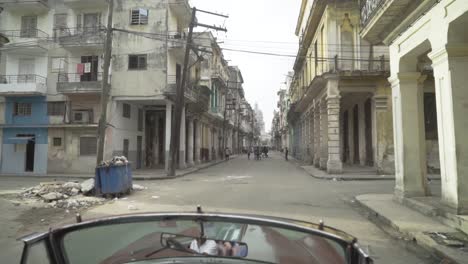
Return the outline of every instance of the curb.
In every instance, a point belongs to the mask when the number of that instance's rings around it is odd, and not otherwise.
[[[432,241],[428,236],[421,232],[411,231],[404,231],[402,230],[388,218],[380,214],[362,202],[355,196],[354,198],[355,204],[364,210],[369,215],[364,215],[365,219],[366,218],[392,237],[396,239],[400,239],[402,238],[407,241],[412,241],[411,245],[425,251],[430,254],[442,260],[450,260],[446,263],[462,263],[457,261],[450,256],[445,253],[436,242]],[[390,229],[398,234],[392,233],[385,229],[391,228]],[[439,263],[445,263],[444,261]]]
[[[336,175],[330,176],[332,175],[326,176],[317,176],[313,174],[308,171],[301,165],[297,159],[293,158],[289,158],[287,161],[295,165],[301,169],[306,173],[315,178],[320,180],[339,181],[395,181],[395,176],[391,177],[372,177],[352,176],[346,176]],[[430,180],[440,181],[440,178],[437,178],[429,177]]]
[[[218,160],[220,161],[213,162],[197,168],[192,169],[188,171],[180,173],[175,176],[167,177],[168,176],[162,177],[153,177],[133,176],[132,178],[135,180],[148,181],[165,180],[169,180],[179,178],[187,175],[219,164],[228,161],[224,160]],[[53,175],[32,175],[10,174],[0,174],[0,179],[4,177],[17,177],[37,179],[89,179],[95,177],[92,175],[71,175],[67,176]],[[235,156],[231,156],[229,160],[237,159],[237,155],[233,155]]]

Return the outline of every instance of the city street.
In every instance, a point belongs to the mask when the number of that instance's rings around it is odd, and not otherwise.
[[[246,156],[242,156],[184,177],[171,180],[141,181],[137,183],[149,188],[139,192],[134,192],[131,196],[96,207],[84,213],[84,219],[114,214],[139,213],[149,211],[194,211],[197,204],[202,205],[205,211],[237,212],[279,216],[317,222],[322,219],[326,224],[346,231],[359,238],[361,244],[368,250],[378,263],[434,263],[425,256],[408,251],[402,242],[393,239],[360,214],[353,202],[353,196],[365,193],[392,193],[393,181],[327,181],[315,179],[291,162],[287,162],[277,153],[272,153],[271,157],[260,161],[248,160]],[[2,236],[2,256],[12,256],[8,249],[20,250],[20,244],[14,243],[13,231],[19,229],[23,232],[47,228],[47,223],[67,222],[72,221],[73,214],[66,214],[58,209],[54,211],[50,209],[33,209],[34,213],[23,206],[15,206],[3,200],[1,207],[13,213],[2,217],[2,225],[8,229]],[[38,179],[23,180],[15,183],[9,178],[0,178],[8,188],[17,188],[39,183]],[[44,224],[40,218],[45,218]]]

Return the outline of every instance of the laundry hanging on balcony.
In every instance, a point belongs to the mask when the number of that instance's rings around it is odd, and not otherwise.
[[[85,66],[83,63],[79,63],[78,65],[77,63],[77,69],[76,69],[78,74],[81,75],[83,75],[84,74]]]

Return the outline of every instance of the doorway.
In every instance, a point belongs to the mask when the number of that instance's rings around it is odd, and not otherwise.
[[[354,150],[354,159],[353,163],[355,164],[359,164],[360,163],[359,154],[359,126],[358,109],[358,105],[354,105],[356,106],[353,109],[353,126]]]
[[[35,135],[31,134],[18,134],[17,137],[20,138],[25,138],[27,141],[26,145],[25,158],[25,171],[28,172],[32,172],[34,171],[34,167],[35,147]]]
[[[141,168],[142,156],[142,136],[137,136],[137,156],[136,165],[136,169],[140,169]]]
[[[347,111],[346,110],[343,114],[343,146],[344,146],[342,158],[343,163],[347,162],[348,161],[349,153],[349,136],[348,138],[349,130],[349,125],[348,121],[349,117],[349,112]]]
[[[97,33],[99,27],[100,21],[99,22],[100,14],[98,13],[89,13],[83,15],[83,31],[86,33],[92,34]]]
[[[81,63],[85,64],[89,63],[88,69],[85,65],[84,73],[81,75],[80,80],[82,82],[93,81],[97,81],[98,79],[98,56],[81,56]]]

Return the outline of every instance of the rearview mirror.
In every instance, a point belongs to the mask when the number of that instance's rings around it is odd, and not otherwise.
[[[191,250],[195,253],[207,254],[216,256],[237,257],[245,258],[248,254],[248,245],[243,242],[223,240],[217,239],[188,236],[178,234],[166,233],[162,233],[160,242],[163,247],[169,248],[177,250],[185,250],[183,251]],[[203,248],[203,245],[207,245],[208,243],[211,244],[211,249],[208,251]]]

